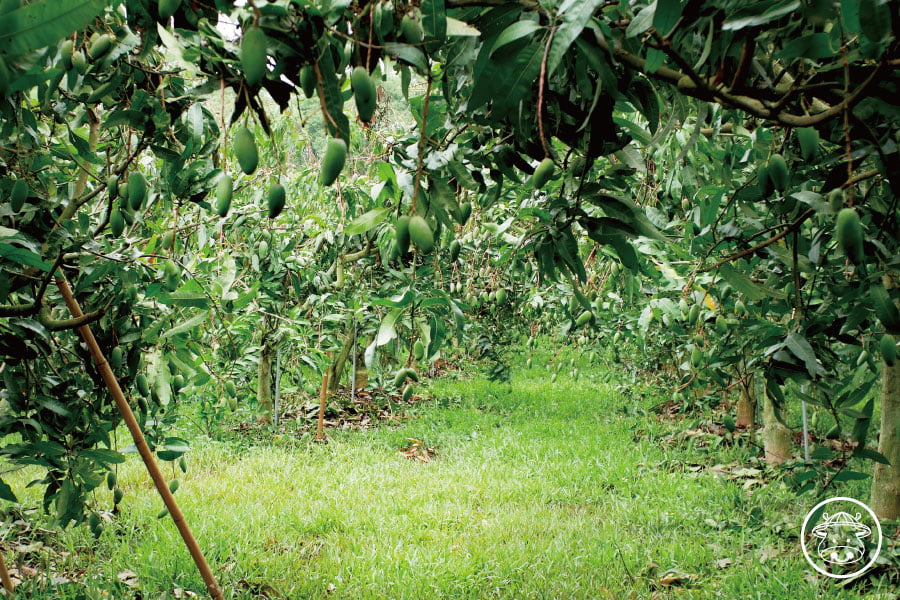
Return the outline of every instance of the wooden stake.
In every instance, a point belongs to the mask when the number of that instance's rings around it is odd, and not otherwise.
[[[325,371],[323,375],[322,384],[320,395],[320,403],[318,417],[316,439],[318,441],[324,441],[325,437],[324,432],[324,416],[326,404],[329,376],[329,367]],[[330,360],[331,357],[330,351],[327,355]]]
[[[89,349],[95,364],[109,390],[132,437],[135,445],[154,483],[205,583],[209,593],[214,600],[224,600],[223,594],[173,495],[170,491],[165,477],[159,467],[146,441],[114,374],[104,356],[89,326],[83,325],[77,329]],[[80,318],[83,314],[68,285],[64,279],[57,277],[56,283],[73,317]]]
[[[0,580],[2,580],[2,584],[6,591],[6,597],[13,597],[15,589],[7,569],[7,568],[1,552],[0,555]]]

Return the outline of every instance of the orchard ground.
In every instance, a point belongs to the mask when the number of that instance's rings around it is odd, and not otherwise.
[[[414,406],[403,424],[356,431],[330,431],[327,445],[291,435],[271,435],[251,440],[195,441],[186,475],[167,465],[182,482],[176,496],[229,598],[465,599],[486,598],[792,598],[897,598],[898,590],[884,571],[849,585],[817,575],[803,558],[798,539],[803,516],[815,503],[813,495],[797,495],[790,468],[774,472],[762,464],[749,434],[732,435],[717,424],[715,414],[664,417],[655,410],[669,395],[651,383],[582,360],[577,381],[563,374],[551,384],[550,353],[539,349],[529,370],[519,358],[510,387],[475,377],[446,377],[429,383],[431,399]],[[119,483],[126,493],[118,517],[108,520],[97,542],[83,526],[54,535],[35,529],[17,544],[3,548],[14,574],[32,570],[55,577],[53,588],[30,577],[20,586],[18,598],[204,598],[204,588],[170,518],[155,518],[162,505],[138,459],[133,455],[119,470]],[[430,461],[406,458],[397,449],[409,446],[412,437],[434,451]],[[835,494],[867,498],[866,482],[846,482],[833,489]],[[27,506],[40,506],[39,497],[25,489],[25,473],[12,478]],[[110,508],[110,492],[96,493],[96,508]],[[886,524],[886,538],[896,538],[896,527]]]

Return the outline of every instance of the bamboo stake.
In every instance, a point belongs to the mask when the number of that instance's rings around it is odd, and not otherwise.
[[[104,356],[89,326],[83,324],[78,330],[89,349],[95,364],[110,392],[130,432],[136,447],[154,483],[205,583],[209,593],[214,600],[224,600],[223,594],[217,583],[215,578],[173,495],[170,491],[165,477],[157,464],[114,374]],[[83,314],[66,281],[60,277],[56,277],[56,283],[72,315],[79,319]]]
[[[6,597],[13,597],[15,590],[14,585],[11,579],[6,566],[4,558],[0,552],[0,580],[2,580],[2,584],[6,591]]]
[[[321,392],[320,393],[320,403],[318,417],[316,439],[318,441],[324,441],[325,437],[324,432],[324,415],[325,411],[329,378],[329,370],[327,367],[323,375]],[[327,355],[329,359],[331,358],[330,351]]]

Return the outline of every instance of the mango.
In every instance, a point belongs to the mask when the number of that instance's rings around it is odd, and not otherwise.
[[[234,153],[243,172],[248,175],[252,174],[256,170],[259,160],[258,152],[252,132],[246,127],[241,127],[236,133],[234,137]]]
[[[267,37],[259,27],[253,26],[246,30],[242,39],[240,52],[241,64],[247,84],[251,87],[257,86],[263,79],[267,70]]]
[[[415,215],[410,218],[409,228],[409,232],[411,240],[418,247],[421,252],[426,253],[430,252],[434,246],[434,236],[432,231],[425,219],[418,215]]]
[[[347,146],[345,140],[338,138],[333,138],[328,141],[323,158],[320,176],[320,183],[324,186],[329,186],[336,180],[343,168],[346,160],[346,156]]]

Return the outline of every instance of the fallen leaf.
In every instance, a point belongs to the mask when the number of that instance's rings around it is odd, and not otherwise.
[[[136,587],[139,582],[137,574],[130,570],[125,570],[117,574],[117,579],[122,583],[127,586],[132,587]]]

